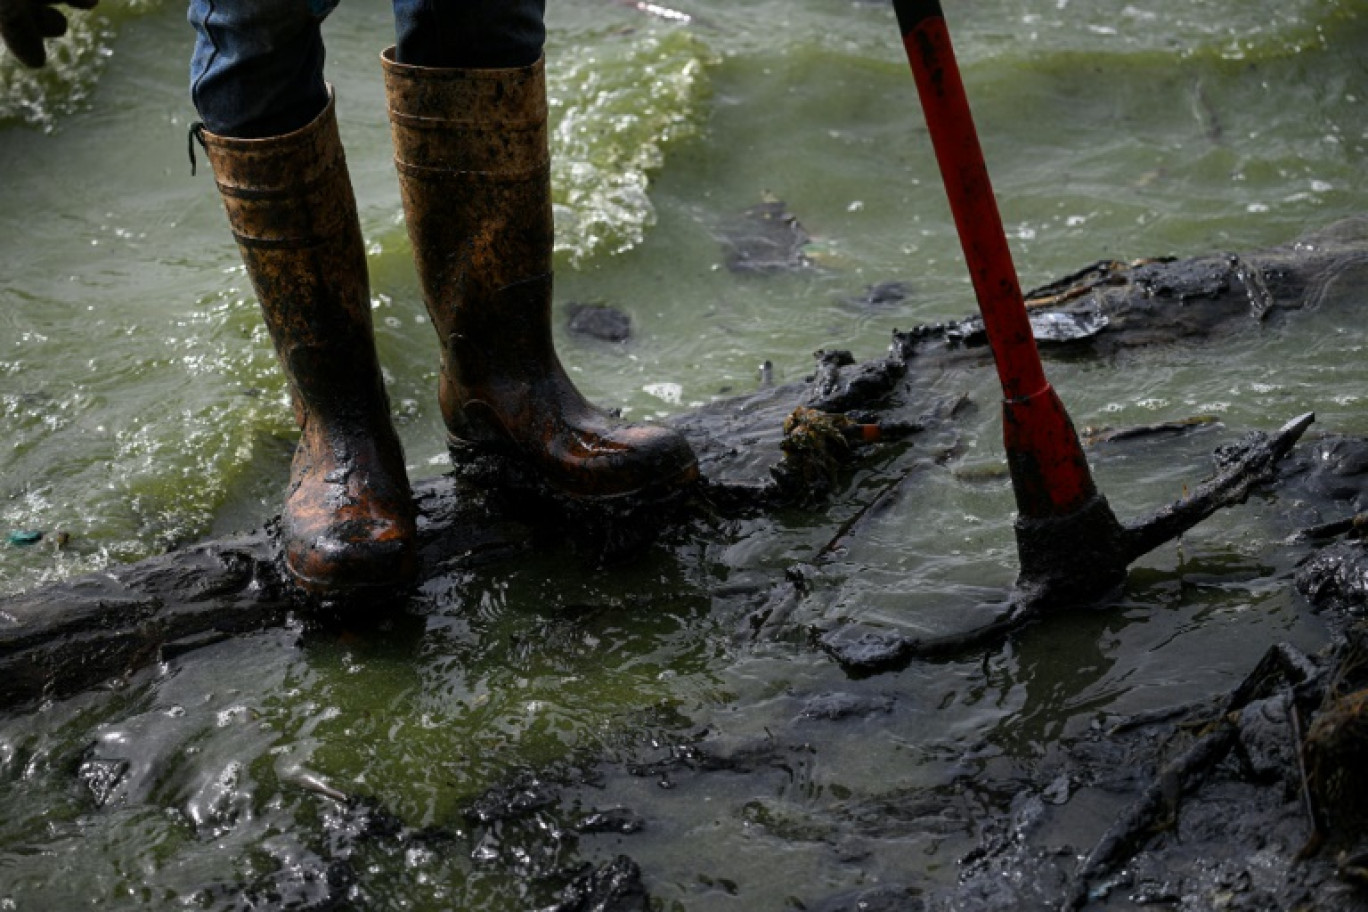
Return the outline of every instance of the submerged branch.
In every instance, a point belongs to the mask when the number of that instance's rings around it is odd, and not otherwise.
[[[1125,534],[1127,551],[1130,561],[1181,535],[1222,508],[1244,502],[1254,487],[1271,479],[1278,462],[1285,457],[1315,419],[1314,413],[1306,413],[1288,422],[1272,435],[1252,435],[1231,449],[1217,453],[1227,464],[1217,476],[1199,486],[1188,496],[1127,527]]]
[[[1069,607],[1099,603],[1123,582],[1130,562],[1168,541],[1173,540],[1224,507],[1244,502],[1253,488],[1272,479],[1276,467],[1315,419],[1311,412],[1291,420],[1271,436],[1256,432],[1232,447],[1217,451],[1225,466],[1215,478],[1199,486],[1191,495],[1136,523],[1122,527],[1101,495],[1068,517],[1017,522],[1016,531],[1022,570],[1006,608],[985,625],[945,636],[920,638],[889,630],[868,630],[852,625],[828,632],[817,643],[850,674],[863,675],[901,669],[915,659],[943,659],[998,643],[1043,616]]]

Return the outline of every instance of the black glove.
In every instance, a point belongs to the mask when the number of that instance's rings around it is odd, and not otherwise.
[[[43,43],[43,39],[59,37],[65,33],[67,26],[66,17],[52,6],[58,0],[0,0],[0,39],[17,59],[29,67],[40,67],[46,62],[46,53]],[[64,4],[75,8],[92,9],[98,0],[61,0]]]

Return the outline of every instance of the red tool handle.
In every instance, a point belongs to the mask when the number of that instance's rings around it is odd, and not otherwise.
[[[939,0],[894,0],[893,4],[968,267],[1004,394],[1004,436],[1020,514],[1032,518],[1068,515],[1097,494],[1078,438],[1063,406],[1045,378],[963,84]]]

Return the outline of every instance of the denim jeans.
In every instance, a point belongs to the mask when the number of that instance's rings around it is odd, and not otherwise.
[[[190,0],[189,19],[197,34],[191,65],[191,96],[201,119],[211,133],[240,138],[260,138],[288,133],[311,122],[328,102],[323,73],[325,55],[320,26],[339,0]],[[545,0],[393,0],[396,29],[396,60],[416,66],[478,68],[524,66],[537,61],[543,49]]]

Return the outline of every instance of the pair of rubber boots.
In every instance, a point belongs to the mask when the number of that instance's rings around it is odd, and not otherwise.
[[[685,440],[664,428],[620,423],[586,402],[565,374],[553,347],[551,328],[551,259],[553,236],[543,67],[467,70],[413,67],[394,62],[392,49],[382,56],[402,199],[425,302],[441,344],[440,404],[453,446],[490,447],[526,462],[553,488],[570,496],[596,498],[669,492],[697,478],[697,465]],[[285,136],[247,140],[202,134],[234,233],[290,387],[300,435],[282,517],[282,541],[286,565],[299,586],[319,596],[343,596],[405,584],[416,575],[416,517],[400,443],[392,425],[374,342],[365,252],[332,101],[313,123]]]

